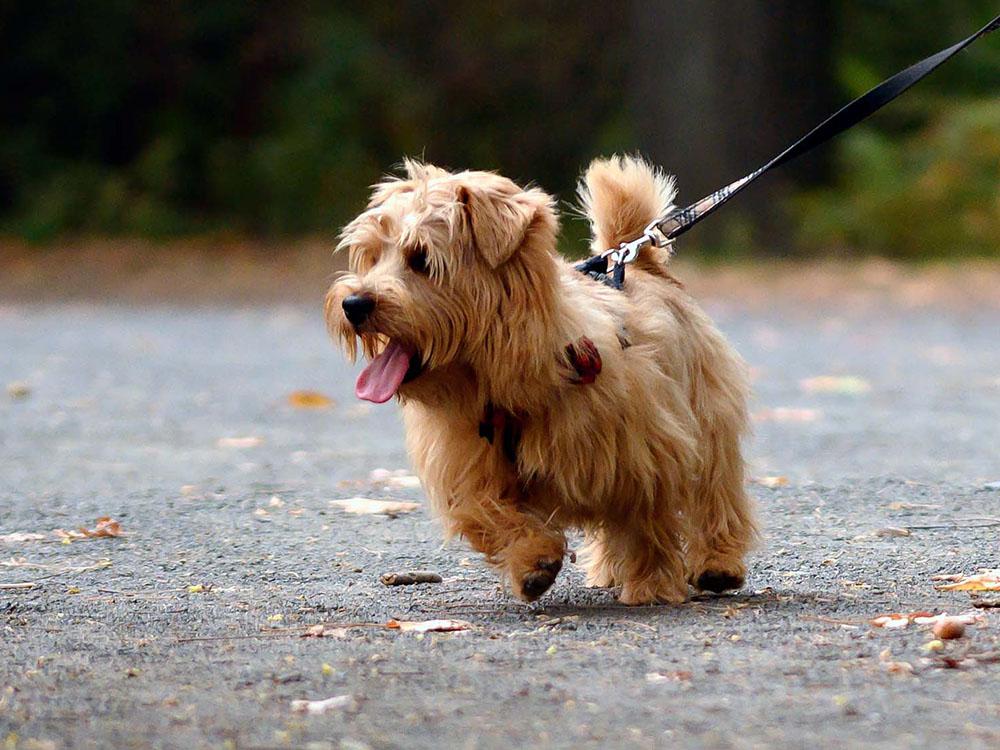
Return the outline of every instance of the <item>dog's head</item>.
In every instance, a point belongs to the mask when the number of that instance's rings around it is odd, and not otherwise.
[[[349,271],[335,282],[326,298],[326,324],[353,361],[360,346],[369,363],[357,380],[356,393],[362,399],[384,403],[413,380],[446,365],[481,360],[513,324],[512,312],[524,307],[533,294],[545,295],[554,267],[553,255],[557,224],[551,197],[538,189],[522,189],[510,180],[492,173],[471,171],[452,173],[433,166],[407,161],[405,178],[390,178],[375,186],[367,209],[343,229],[339,248],[349,251]]]

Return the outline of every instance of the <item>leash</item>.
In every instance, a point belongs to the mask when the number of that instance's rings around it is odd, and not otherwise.
[[[981,37],[1000,29],[1000,15],[980,30],[963,40],[920,61],[891,77],[840,109],[778,155],[758,169],[683,209],[676,209],[650,223],[639,237],[608,250],[577,265],[576,269],[618,289],[623,286],[625,265],[635,261],[642,249],[648,246],[664,247],[724,204],[731,198],[767,172],[809,151],[862,121],[893,100],[949,59]]]

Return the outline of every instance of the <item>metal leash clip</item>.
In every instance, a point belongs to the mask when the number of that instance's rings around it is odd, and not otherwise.
[[[607,260],[609,272],[613,268],[634,262],[643,248],[650,246],[661,248],[669,244],[669,240],[659,229],[659,225],[664,220],[656,219],[645,227],[641,236],[634,240],[627,242],[623,242],[616,248],[612,248],[602,253],[600,257]]]

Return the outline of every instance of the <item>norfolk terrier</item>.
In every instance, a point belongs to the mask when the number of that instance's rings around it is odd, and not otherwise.
[[[740,443],[747,429],[747,375],[742,361],[668,268],[669,250],[647,246],[628,270],[621,291],[579,272],[556,252],[558,221],[553,198],[537,188],[523,188],[498,174],[476,171],[453,172],[407,160],[404,176],[376,184],[366,210],[344,228],[339,247],[349,251],[349,270],[329,289],[325,310],[328,327],[353,361],[360,349],[368,363],[356,381],[356,396],[380,404],[395,396],[401,405],[410,456],[433,508],[449,535],[460,535],[506,578],[520,599],[535,600],[553,584],[567,553],[566,532],[580,528],[588,539],[581,557],[590,586],[617,587],[621,603],[674,603],[686,600],[689,587],[716,592],[742,587],[755,528]],[[648,223],[673,208],[674,181],[639,159],[617,157],[592,163],[580,186],[581,204],[592,226],[592,250],[599,252],[637,237]]]

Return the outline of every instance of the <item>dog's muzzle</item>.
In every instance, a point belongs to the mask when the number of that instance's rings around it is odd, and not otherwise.
[[[359,326],[364,323],[375,308],[375,299],[369,295],[361,295],[355,294],[347,297],[343,300],[342,305],[345,316],[352,325]]]

